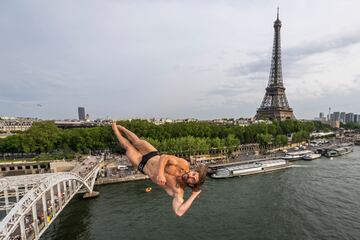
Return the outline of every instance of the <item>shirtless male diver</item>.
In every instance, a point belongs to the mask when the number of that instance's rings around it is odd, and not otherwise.
[[[122,146],[126,151],[126,155],[134,167],[144,174],[148,175],[150,179],[164,189],[173,199],[172,204],[173,210],[177,216],[182,216],[191,206],[196,197],[201,193],[200,186],[204,183],[207,171],[207,166],[201,165],[194,171],[190,170],[188,161],[171,155],[161,154],[148,142],[140,139],[132,132],[114,122],[112,125],[114,132]],[[185,202],[184,197],[184,190],[186,186],[192,189],[191,195]],[[124,137],[121,132],[125,134],[127,138]]]

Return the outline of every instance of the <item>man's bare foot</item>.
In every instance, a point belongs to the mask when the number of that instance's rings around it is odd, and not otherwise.
[[[112,124],[112,128],[115,133],[118,132],[119,132],[118,125],[117,127],[116,122],[113,122]]]
[[[120,125],[117,125],[117,128],[122,131],[124,131],[124,128],[126,131],[126,128]]]

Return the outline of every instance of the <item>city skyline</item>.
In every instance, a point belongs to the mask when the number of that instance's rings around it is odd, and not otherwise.
[[[329,107],[347,112],[360,112],[360,108],[354,100],[360,93],[360,71],[357,67],[360,63],[360,20],[357,15],[358,1],[341,2],[335,1],[254,1],[250,3],[229,0],[220,2],[177,2],[155,1],[150,4],[144,1],[128,2],[100,1],[65,1],[51,2],[43,1],[15,2],[9,1],[0,3],[0,26],[3,36],[0,40],[0,63],[1,81],[0,116],[24,116],[54,119],[77,118],[76,106],[85,106],[94,118],[110,116],[114,118],[185,118],[214,119],[224,117],[254,117],[267,84],[270,68],[273,33],[273,24],[279,4],[282,23],[282,45],[283,75],[288,98],[297,118],[311,119]]]

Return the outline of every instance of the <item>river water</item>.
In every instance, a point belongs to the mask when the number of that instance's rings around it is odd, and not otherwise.
[[[79,239],[83,240],[148,239],[158,240],[163,239],[215,239],[219,240],[236,239],[267,239],[280,240],[297,239],[301,240],[308,239],[360,239],[360,147],[355,147],[354,152],[344,156],[332,159],[324,158],[308,162],[302,161],[295,162],[294,168],[265,174],[236,178],[215,180],[209,179],[205,184],[199,198],[194,203],[191,209],[181,218],[175,216],[171,210],[171,198],[162,190],[149,181],[132,182],[96,187],[101,194],[98,198],[87,200],[76,198],[70,203],[43,236],[41,240]],[[144,190],[150,185],[154,190],[146,194]]]

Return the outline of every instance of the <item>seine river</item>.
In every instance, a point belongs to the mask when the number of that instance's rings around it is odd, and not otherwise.
[[[66,208],[42,238],[47,240],[80,239],[84,240],[147,239],[159,240],[164,239],[214,239],[218,240],[239,239],[261,239],[286,240],[297,239],[301,240],[316,239],[352,239],[356,240],[360,239],[360,147],[355,147],[354,152],[332,160],[323,158],[309,162],[297,161],[294,168],[266,174],[221,180],[208,179],[199,198],[195,201],[189,212],[181,218],[175,216],[171,210],[171,199],[160,189],[148,181],[115,184],[96,188],[102,194],[97,199],[85,200],[78,198],[73,200]],[[152,186],[154,190],[148,194],[144,191],[147,186]]]

